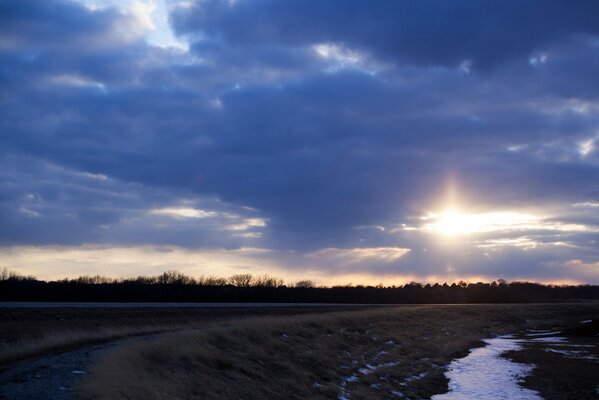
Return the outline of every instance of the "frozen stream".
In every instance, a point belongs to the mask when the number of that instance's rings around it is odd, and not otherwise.
[[[449,380],[449,393],[432,396],[433,400],[460,399],[508,399],[539,400],[543,399],[538,392],[519,386],[518,381],[530,373],[533,366],[513,362],[500,355],[508,351],[523,349],[518,340],[508,335],[496,338],[484,340],[486,346],[472,350],[466,357],[453,361],[445,374]]]

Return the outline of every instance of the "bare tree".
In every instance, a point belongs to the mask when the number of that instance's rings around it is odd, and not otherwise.
[[[241,287],[248,287],[252,286],[254,279],[252,275],[250,274],[235,274],[228,278],[228,283],[234,286]]]
[[[161,284],[175,284],[186,285],[195,284],[195,280],[191,277],[185,275],[175,270],[169,270],[158,276],[157,282]]]
[[[295,286],[297,288],[313,288],[316,286],[314,282],[310,280],[301,280],[297,282],[296,281]]]
[[[266,273],[255,278],[253,282],[253,286],[268,287],[275,287],[273,288],[281,287],[284,285],[284,281],[281,279],[267,275]]]

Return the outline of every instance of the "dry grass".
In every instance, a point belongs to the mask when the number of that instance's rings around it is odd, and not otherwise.
[[[279,308],[228,307],[220,308],[178,308],[163,307],[157,308],[58,308],[41,309],[31,308],[14,309],[8,308],[0,309],[0,368],[7,367],[13,362],[25,359],[78,348],[84,345],[104,342],[131,336],[210,326],[214,323],[251,317],[258,315],[289,315],[326,312],[327,307]]]
[[[106,342],[125,337],[171,331],[177,328],[172,326],[166,327],[152,326],[142,327],[104,328],[92,331],[80,330],[56,332],[45,335],[34,340],[20,341],[8,344],[4,344],[0,346],[0,366],[5,366],[13,362],[23,360],[29,358],[78,348],[84,345]]]
[[[392,391],[399,391],[408,398],[426,398],[446,390],[443,368],[451,359],[464,354],[482,338],[527,328],[536,328],[577,321],[598,314],[599,305],[486,305],[404,306],[370,310],[290,317],[254,318],[220,327],[175,333],[155,342],[137,344],[111,353],[96,365],[78,390],[83,399],[329,399],[344,395],[356,399],[392,398]]]

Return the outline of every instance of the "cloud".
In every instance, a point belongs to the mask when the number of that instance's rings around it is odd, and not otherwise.
[[[482,5],[474,1],[399,3],[329,2],[307,5],[301,2],[205,1],[172,6],[170,20],[179,36],[190,47],[154,46],[147,11],[118,6],[91,8],[75,2],[28,1],[0,6],[0,80],[3,90],[0,100],[0,242],[4,246],[172,246],[191,250],[259,248],[268,250],[268,260],[292,273],[309,265],[320,276],[343,274],[419,277],[491,276],[498,275],[596,281],[597,214],[592,205],[599,200],[599,113],[598,45],[595,2],[512,2]],[[491,216],[503,211],[537,216],[522,229],[470,239],[450,247],[439,244],[440,239],[419,230],[418,216],[442,211],[450,206],[447,189],[452,187],[466,214]],[[574,268],[569,261],[581,259],[588,269]]]
[[[528,57],[531,52],[576,35],[599,33],[593,17],[598,11],[597,3],[591,0],[572,3],[560,1],[512,1],[491,4],[468,0],[454,1],[450,3],[440,0],[429,0],[416,3],[387,1],[374,4],[357,1],[330,1],[311,4],[300,1],[243,1],[231,3],[226,0],[197,1],[175,9],[172,16],[176,31],[180,34],[216,37],[235,46],[260,46],[276,44],[298,47],[326,42],[338,43],[367,52],[379,58],[401,64],[458,66],[468,59],[476,68],[490,68],[516,57]]]

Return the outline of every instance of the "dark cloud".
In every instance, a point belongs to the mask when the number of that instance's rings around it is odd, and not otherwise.
[[[360,269],[384,273],[445,274],[448,262],[456,273],[567,278],[569,272],[546,266],[578,258],[592,264],[598,255],[589,249],[597,238],[596,209],[571,204],[599,201],[598,108],[599,80],[594,73],[599,62],[593,2],[456,2],[322,3],[237,1],[233,3],[202,1],[191,7],[177,7],[170,16],[178,32],[192,41],[189,52],[147,44],[138,16],[112,8],[94,10],[69,2],[30,1],[1,6],[0,43],[0,131],[0,185],[1,244],[160,244],[202,248],[236,248],[251,246],[309,255],[324,249],[399,247],[413,250],[399,260],[330,265],[330,271]],[[461,253],[433,246],[438,237],[425,232],[401,231],[401,224],[413,225],[421,215],[445,206],[449,186],[474,210],[535,210],[560,222],[584,225],[585,231],[565,232],[554,229],[509,233],[510,237],[530,236],[539,247],[530,251],[508,246],[491,257],[473,243]],[[210,217],[179,217],[154,211],[169,208],[210,211]],[[303,264],[303,260],[288,263],[291,269]],[[519,274],[516,265],[526,266],[526,273]],[[557,241],[569,244],[555,250]]]
[[[597,34],[599,29],[596,23],[599,7],[595,1],[526,1],[481,2],[474,0],[463,0],[448,2],[441,0],[430,0],[415,2],[386,1],[373,3],[360,1],[329,1],[316,4],[299,1],[242,1],[234,2],[212,0],[195,2],[193,7],[180,7],[171,16],[178,34],[199,34],[224,40],[234,46],[254,46],[273,45],[301,46],[325,42],[341,43],[401,64],[456,66],[465,60],[471,60],[476,67],[487,68],[501,63],[514,57],[527,57],[533,51],[576,34]]]

